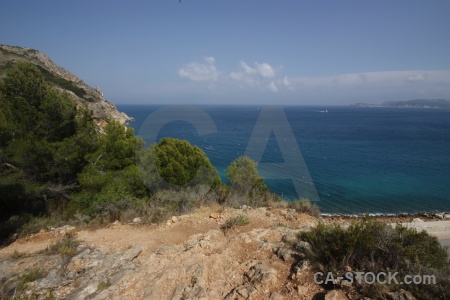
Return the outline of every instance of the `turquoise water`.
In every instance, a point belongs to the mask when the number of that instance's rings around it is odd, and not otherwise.
[[[329,107],[285,107],[284,110],[299,149],[305,163],[318,194],[317,203],[324,213],[410,213],[422,211],[450,211],[450,114],[449,110],[380,108]],[[238,155],[244,155],[261,110],[258,106],[200,106],[211,118],[217,127],[218,132],[200,137],[193,125],[183,121],[173,121],[166,124],[158,134],[158,139],[167,136],[186,139],[204,150],[225,181],[224,170]],[[272,133],[267,139],[267,143],[260,163],[283,163],[285,157],[281,152],[283,140]],[[161,106],[146,106],[118,105],[119,109],[136,119],[130,124],[138,134],[145,119]],[[272,179],[266,181],[272,190],[289,200],[298,197],[291,179]]]

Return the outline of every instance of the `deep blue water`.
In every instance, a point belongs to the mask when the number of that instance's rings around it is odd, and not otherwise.
[[[287,119],[319,197],[318,203],[323,213],[410,213],[422,211],[450,211],[450,111],[429,109],[375,108],[333,107],[303,107],[293,106],[284,108]],[[198,106],[211,117],[217,127],[218,132],[200,137],[193,125],[184,121],[173,121],[166,124],[158,134],[158,139],[165,136],[183,138],[202,148],[224,179],[224,169],[237,157],[244,154],[261,110],[255,106]],[[162,106],[146,106],[118,105],[119,109],[135,119],[130,124],[138,134],[146,117]],[[260,163],[280,163],[284,162],[280,144],[283,140],[272,133],[268,139],[264,154]],[[297,197],[294,187],[290,179],[267,180],[271,190],[289,199]]]

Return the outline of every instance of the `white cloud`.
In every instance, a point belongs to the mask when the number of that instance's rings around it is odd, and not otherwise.
[[[285,77],[281,82],[286,86],[290,85],[299,88],[312,88],[335,87],[346,87],[369,86],[403,86],[410,83],[421,84],[430,84],[440,82],[450,84],[450,71],[389,71],[385,72],[378,72],[356,73],[343,74],[331,76],[315,77],[295,77],[291,78]]]
[[[240,61],[240,70],[236,72],[232,72],[228,75],[230,79],[238,81],[242,84],[252,87],[262,87],[263,89],[268,88],[273,92],[277,92],[278,88],[273,80],[269,81],[269,79],[275,77],[275,70],[270,64],[266,63],[259,63],[255,62],[253,67],[248,65],[245,61]]]
[[[260,63],[255,63],[259,75],[266,78],[270,78],[274,77],[275,73],[275,72],[272,67],[268,64],[267,63],[263,63],[259,64]]]
[[[413,76],[409,76],[406,80],[411,83],[415,83],[417,82],[424,81],[426,79],[426,75],[427,74],[423,75],[419,73],[420,74],[417,74]]]
[[[178,76],[195,81],[207,83],[209,88],[219,94],[235,91],[241,93],[245,90],[263,93],[268,91],[279,94],[287,99],[317,99],[321,101],[325,99],[341,99],[338,101],[350,101],[350,99],[364,99],[372,97],[376,100],[389,96],[394,99],[398,97],[409,98],[420,97],[420,93],[425,93],[429,97],[446,98],[450,97],[450,70],[446,71],[421,70],[403,71],[366,72],[339,74],[324,76],[313,76],[289,77],[283,74],[281,67],[273,67],[268,63],[257,63],[249,64],[243,60],[239,62],[237,70],[221,71],[216,68],[214,57],[209,56],[203,58],[202,62],[190,62],[178,70]],[[199,86],[190,86],[195,90]],[[220,74],[229,74],[226,77]]]
[[[182,68],[178,69],[178,74],[180,77],[189,79],[195,81],[217,81],[219,75],[217,70],[215,66],[215,61],[214,57],[205,57],[204,59],[205,63],[193,62],[187,64]]]
[[[273,81],[268,85],[270,86],[268,86],[271,91],[273,92],[277,92],[278,90],[278,89],[274,81]]]
[[[250,75],[255,75],[260,76],[264,78],[270,78],[274,77],[275,73],[275,70],[267,63],[255,63],[255,67],[254,68],[249,66],[246,62],[242,61],[240,63],[241,70],[241,74],[244,73]]]

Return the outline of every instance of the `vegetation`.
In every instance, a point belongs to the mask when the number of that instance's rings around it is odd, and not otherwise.
[[[240,215],[227,219],[225,222],[221,227],[224,231],[231,229],[237,226],[243,226],[249,224],[249,219],[246,215],[240,214]]]
[[[37,280],[45,277],[45,274],[41,269],[37,268],[32,268],[31,270],[19,276],[18,279],[17,291],[20,293],[26,290],[27,286],[27,283],[33,282]]]
[[[263,187],[263,183],[264,179],[259,176],[257,168],[257,163],[248,157],[246,156],[240,156],[234,160],[231,164],[225,171],[227,176],[231,183],[232,188],[239,193],[244,194],[254,189],[258,189]]]
[[[411,292],[419,299],[446,299],[450,293],[450,265],[447,252],[439,243],[437,239],[424,232],[419,232],[399,226],[393,228],[387,224],[367,219],[361,222],[353,222],[348,229],[343,229],[337,225],[328,225],[320,224],[309,232],[305,232],[300,235],[301,240],[306,241],[311,245],[311,249],[306,251],[306,257],[311,261],[313,266],[324,273],[331,272],[337,276],[344,275],[349,268],[353,271],[372,272],[376,274],[382,272],[398,273],[397,278],[402,278],[406,275],[436,275],[437,285],[397,284],[393,281],[391,285],[363,284],[359,289],[362,295],[372,298],[381,298],[381,294],[389,290],[395,290],[402,288]]]
[[[319,217],[320,215],[320,211],[319,207],[315,204],[311,204],[311,203],[308,198],[303,198],[299,200],[295,200],[289,203],[289,208],[294,209],[298,212],[308,214],[315,217]]]
[[[196,146],[192,146],[188,141],[171,138],[163,138],[158,143],[153,145],[144,153],[140,157],[140,161],[139,165],[146,185],[152,190],[173,188],[198,185],[208,185],[214,187],[220,185],[220,178],[217,170],[213,167],[205,153],[201,149]]]
[[[53,75],[31,63],[19,62],[7,69],[0,83],[0,200],[0,241],[19,231],[28,234],[50,226],[58,226],[68,222],[82,225],[88,222],[98,225],[121,219],[128,220],[138,216],[148,222],[158,222],[171,215],[183,213],[206,203],[216,203],[238,207],[245,204],[255,206],[264,205],[281,199],[270,192],[257,172],[256,163],[247,157],[241,157],[235,160],[226,171],[232,183],[231,187],[222,184],[218,173],[202,150],[186,141],[166,137],[147,148],[142,140],[135,136],[133,129],[108,119],[105,128],[99,128],[93,121],[92,112],[78,108],[68,94],[60,92],[53,87],[52,82],[61,85],[77,94],[78,92]]]
[[[111,283],[109,279],[106,281],[101,281],[97,286],[97,292],[100,292],[106,289],[111,286]]]

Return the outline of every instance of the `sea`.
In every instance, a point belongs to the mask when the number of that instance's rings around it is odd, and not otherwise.
[[[203,150],[219,173],[224,182],[228,182],[224,171],[232,161],[242,155],[252,155],[267,176],[266,183],[272,191],[289,201],[305,196],[299,194],[299,190],[309,190],[308,198],[318,205],[323,214],[394,214],[450,211],[450,109],[431,109],[339,106],[225,106],[214,105],[206,106],[116,105],[119,109],[135,119],[128,124],[149,144],[167,136],[184,139]]]

